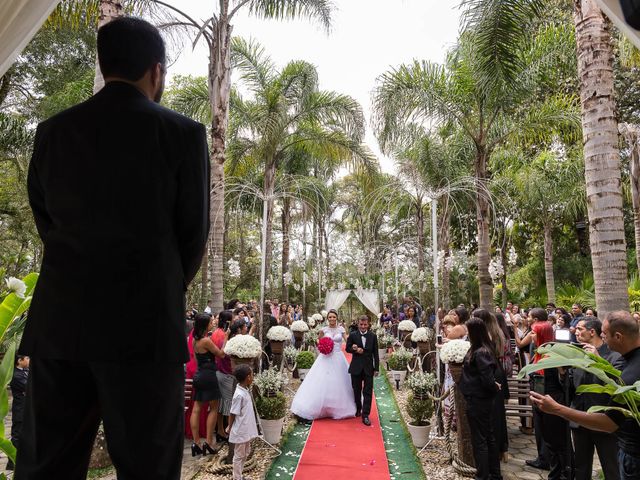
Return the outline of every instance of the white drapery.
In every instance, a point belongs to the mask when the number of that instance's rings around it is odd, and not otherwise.
[[[345,289],[343,290],[331,290],[327,291],[325,299],[325,310],[329,310],[333,309],[337,311],[344,303],[350,294],[352,290]]]
[[[373,289],[369,289],[357,288],[354,292],[359,301],[372,313],[376,316],[374,320],[377,320],[380,316],[379,294],[377,290]]]
[[[0,77],[3,76],[39,29],[59,2],[59,0],[1,0],[0,5]]]

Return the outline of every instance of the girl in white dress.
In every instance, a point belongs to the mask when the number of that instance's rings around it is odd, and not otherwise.
[[[345,329],[338,325],[338,318],[336,310],[330,310],[327,315],[328,325],[322,328],[320,338],[325,336],[331,338],[334,343],[333,351],[326,355],[320,353],[298,389],[291,406],[291,411],[300,418],[311,420],[328,417],[335,419],[354,417],[356,409],[354,401],[354,395],[350,376],[348,372],[348,363],[342,351],[342,342],[347,340]]]

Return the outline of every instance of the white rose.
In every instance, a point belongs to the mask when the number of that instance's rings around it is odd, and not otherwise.
[[[14,277],[10,277],[5,280],[7,287],[9,291],[14,293],[20,298],[24,298],[26,291],[27,287],[25,283],[21,280]]]
[[[268,330],[267,335],[267,339],[275,341],[285,341],[291,339],[291,333],[289,329],[283,326],[273,326]]]
[[[402,320],[398,325],[398,330],[401,331],[407,331],[407,332],[411,331],[411,332],[415,330],[416,326],[414,322],[410,320]]]
[[[414,342],[426,342],[430,340],[431,336],[428,330],[424,327],[421,327],[414,330],[411,336],[411,340]]]

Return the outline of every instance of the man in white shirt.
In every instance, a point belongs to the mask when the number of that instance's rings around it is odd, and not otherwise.
[[[212,300],[208,300],[207,302],[207,306],[205,307],[204,312],[205,313],[209,315],[213,314],[212,313]]]

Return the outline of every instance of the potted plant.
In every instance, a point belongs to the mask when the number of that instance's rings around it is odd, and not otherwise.
[[[270,342],[271,350],[273,354],[279,355],[283,354],[284,342],[291,339],[291,331],[287,327],[278,325],[270,328],[267,333],[267,337]]]
[[[297,367],[300,380],[302,381],[312,366],[315,360],[313,353],[306,351],[302,351],[298,353],[296,360]]]
[[[293,345],[287,345],[283,350],[284,357],[287,365],[292,367],[295,363],[299,352],[298,351]]]
[[[420,355],[424,355],[429,352],[429,343],[433,338],[433,331],[425,327],[421,327],[414,330],[411,335],[411,341],[417,343]]]
[[[411,420],[407,425],[409,431],[411,435],[414,446],[421,448],[426,444],[429,438],[431,427],[430,421],[434,411],[434,404],[432,395],[438,385],[434,374],[417,371],[410,376],[406,382],[411,391],[410,391],[407,402],[407,413]]]
[[[231,357],[232,368],[235,369],[236,366],[243,363],[253,366],[256,358],[260,356],[262,352],[260,341],[250,335],[236,335],[227,342],[224,347],[224,352]]]
[[[309,332],[309,327],[305,321],[301,320],[297,320],[292,323],[290,327],[294,335],[295,339],[295,345],[297,349],[301,346],[305,332]]]
[[[408,348],[412,348],[411,341],[411,336],[412,332],[417,328],[414,322],[410,320],[402,320],[398,325],[399,338],[404,347]]]
[[[282,391],[285,379],[281,372],[274,368],[270,368],[255,375],[254,380],[254,385],[258,390],[259,394],[256,399],[256,410],[260,418],[265,440],[272,445],[280,442],[284,420],[286,413],[286,399]]]
[[[309,350],[314,350],[316,346],[317,342],[319,338],[319,331],[317,328],[313,328],[308,330],[308,331],[304,333],[304,343],[305,347]]]
[[[384,329],[380,329],[377,334],[378,338],[379,354],[379,358],[382,359],[386,356],[388,349],[392,346],[394,341],[394,337],[386,332]]]
[[[391,371],[392,378],[396,383],[396,388],[399,389],[405,378],[407,373],[407,365],[413,357],[412,352],[404,347],[401,347],[391,354],[388,359],[388,366]]]

